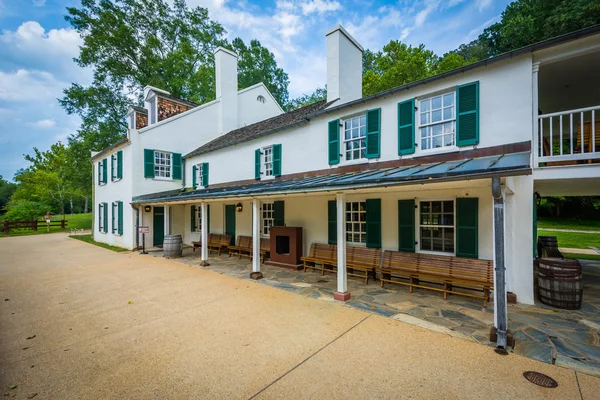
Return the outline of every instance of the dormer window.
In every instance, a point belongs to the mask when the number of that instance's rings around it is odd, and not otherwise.
[[[257,97],[257,101],[264,104],[265,102],[266,104],[266,100],[264,96],[260,95]]]
[[[156,97],[155,97],[148,103],[150,103],[149,112],[150,120],[150,124],[155,124],[157,121],[156,101]]]

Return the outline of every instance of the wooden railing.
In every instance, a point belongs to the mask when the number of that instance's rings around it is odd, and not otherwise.
[[[55,227],[60,227],[61,229],[65,229],[67,225],[68,220],[51,221],[49,224],[44,221],[33,220],[31,221],[13,221],[3,220],[3,231],[5,235],[8,235],[11,229],[31,229],[37,232],[38,228]]]
[[[600,159],[600,106],[590,107],[547,114],[538,115],[539,131],[537,151],[537,159],[539,163],[544,163],[549,166],[558,165],[568,165],[590,163],[595,159]]]

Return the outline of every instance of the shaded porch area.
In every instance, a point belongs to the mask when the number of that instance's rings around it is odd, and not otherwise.
[[[596,299],[600,299],[600,262],[582,261],[586,276],[586,296],[581,310],[574,311],[560,310],[540,305],[511,304],[508,309],[509,327],[513,333],[516,343],[511,352],[541,361],[570,368],[600,377],[600,303]],[[412,293],[404,286],[390,285],[381,290],[378,279],[366,285],[362,279],[349,277],[347,284],[352,297],[345,305],[460,338],[473,341],[494,348],[496,344],[489,341],[489,333],[494,321],[494,309],[493,302],[484,309],[480,300],[450,295],[445,302],[442,295],[426,290],[417,289]],[[328,273],[324,275],[315,271],[296,271],[263,264],[260,268],[264,278],[257,282],[330,303],[337,288],[336,274]],[[210,255],[210,266],[202,267],[214,272],[250,281],[249,274],[252,269],[252,261],[225,256]],[[190,248],[185,248],[182,258],[176,260],[192,267],[199,267],[202,258]],[[153,252],[153,256],[162,256],[161,252]]]

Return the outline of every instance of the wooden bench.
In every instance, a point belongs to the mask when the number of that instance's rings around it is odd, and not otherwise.
[[[202,245],[201,241],[193,241],[191,242],[194,253],[197,247],[199,250],[202,246]]]
[[[232,246],[229,246],[229,256],[235,255],[239,258],[245,257],[252,258],[252,252],[253,238],[250,236],[243,236],[241,235],[237,237],[236,245]]]
[[[346,246],[346,261],[347,275],[359,277],[365,280],[365,284],[368,284],[369,277],[374,275],[381,262],[381,249],[376,249],[350,246]],[[321,271],[323,276],[327,272],[335,273],[337,270],[337,246],[335,245],[312,243],[308,256],[300,258],[303,262],[305,273],[307,269],[312,269]]]
[[[400,284],[409,286],[412,294],[414,287],[443,292],[446,301],[448,293],[482,299],[486,308],[490,293],[493,288],[494,271],[493,266],[493,261],[476,259],[403,252],[386,250],[383,255],[383,265],[378,269],[381,273],[381,287],[383,288],[385,282]],[[483,291],[483,295],[455,291],[455,288]],[[433,285],[442,285],[442,287],[431,286]],[[396,278],[401,280],[392,280]]]
[[[212,233],[208,235],[208,252],[214,252],[221,256],[221,252],[227,251],[230,244],[231,239],[231,235],[219,234],[214,234]]]

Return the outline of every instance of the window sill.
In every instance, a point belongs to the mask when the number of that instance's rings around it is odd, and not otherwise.
[[[114,178],[116,179],[111,179],[111,182],[114,183],[118,182],[122,180],[122,178]]]
[[[419,149],[419,151],[414,154],[415,157],[433,155],[449,153],[456,152],[460,151],[460,148],[457,146],[450,146],[446,147],[423,150]]]
[[[371,162],[376,162],[379,160],[375,158],[369,159],[365,157],[365,158],[344,161],[340,160],[340,162],[335,166],[340,167],[354,165],[363,164]]]
[[[432,251],[422,250],[416,249],[415,252],[421,254],[425,254],[443,256],[452,257],[456,257],[455,253],[444,252],[436,251]]]
[[[176,180],[172,178],[160,177],[155,177],[153,178],[147,178],[145,179],[149,179],[157,181],[176,181]]]

